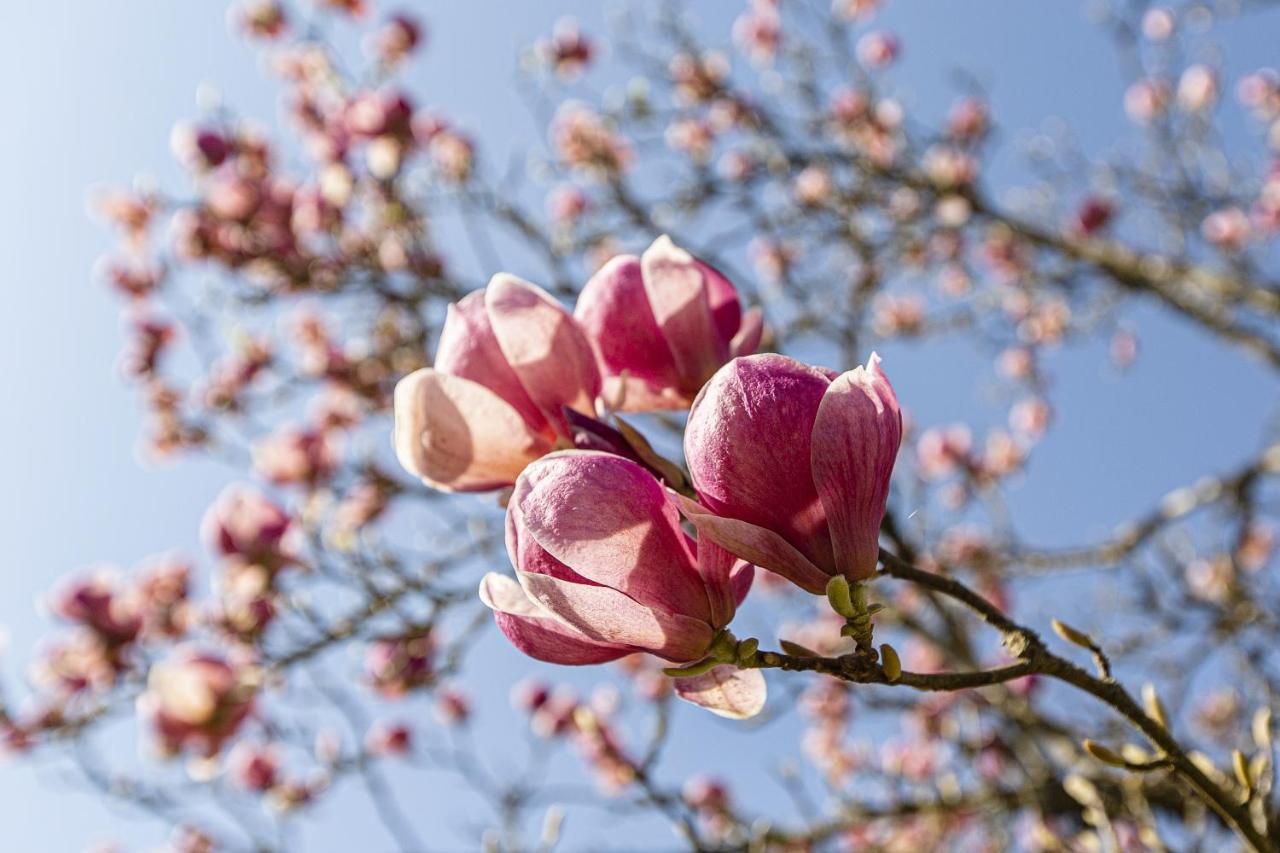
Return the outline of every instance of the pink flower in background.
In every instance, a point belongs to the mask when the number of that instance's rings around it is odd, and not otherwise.
[[[754,570],[708,540],[696,543],[681,529],[679,512],[670,494],[649,472],[634,462],[606,453],[567,450],[534,463],[520,477],[507,510],[507,546],[518,580],[492,572],[481,582],[480,597],[494,611],[498,627],[519,650],[539,660],[571,665],[601,663],[635,652],[648,652],[678,664],[704,659],[748,589]],[[702,695],[707,687],[696,678],[677,680],[677,692],[695,702],[732,716],[751,716],[763,703],[763,681],[758,671],[719,667],[711,672],[727,690],[742,689],[726,703],[687,694],[684,687]]]
[[[285,426],[255,443],[251,449],[255,472],[275,485],[300,485],[313,486],[328,479],[339,464],[339,457],[333,436],[328,432],[307,428]]]
[[[748,55],[752,62],[763,65],[772,63],[777,53],[782,40],[781,19],[776,0],[751,0],[746,11],[735,20],[732,32],[734,41],[744,53]]]
[[[207,756],[215,754],[251,712],[258,683],[257,673],[253,668],[210,653],[184,647],[150,669],[147,691],[139,697],[138,704],[141,715],[149,721],[162,749],[168,753],[188,750]]]
[[[605,378],[605,399],[625,411],[686,408],[709,377],[730,358],[755,352],[764,327],[759,309],[742,312],[736,289],[724,276],[680,248],[665,236],[659,238],[638,258],[630,254],[615,257],[589,280],[578,300],[574,315],[590,338]]]
[[[822,593],[830,576],[843,575],[855,581],[872,575],[877,564],[879,527],[886,508],[890,478],[903,432],[897,399],[874,354],[866,365],[842,374],[810,366],[780,355],[766,354],[737,359],[720,370],[705,387],[692,407],[685,435],[685,455],[701,504],[681,498],[686,513],[704,539],[710,539],[743,559],[780,574],[810,592]]]
[[[526,465],[561,444],[568,447],[571,440],[566,408],[591,417],[602,384],[589,341],[572,316],[544,290],[507,274],[496,275],[486,287],[451,306],[442,331],[434,367],[421,369],[402,379],[396,387],[394,445],[401,464],[431,487],[447,491],[485,491],[511,485]]]
[[[420,22],[406,14],[396,14],[391,17],[373,42],[373,51],[382,62],[393,65],[403,60],[417,49],[423,41],[423,30]]]
[[[286,512],[260,492],[247,485],[230,485],[222,492],[206,513],[201,525],[201,537],[211,550],[225,557],[237,557],[272,569],[291,561],[293,549],[289,536],[292,520]]]
[[[399,699],[411,691],[431,684],[435,678],[434,658],[436,645],[430,633],[411,633],[401,636],[382,638],[370,645],[365,656],[365,673],[371,685],[386,698]]]
[[[538,43],[536,50],[539,59],[563,81],[570,82],[577,79],[590,63],[595,54],[595,48],[591,41],[583,34],[574,20],[570,18],[562,18],[556,23],[551,37]]]
[[[1178,105],[1187,112],[1201,112],[1209,108],[1216,102],[1219,92],[1218,77],[1212,69],[1204,65],[1198,64],[1187,67],[1180,78],[1177,90]]]
[[[281,759],[280,751],[275,745],[254,743],[242,741],[232,748],[227,757],[228,772],[233,781],[239,786],[247,790],[261,792],[270,789],[279,782]]]
[[[867,68],[872,70],[884,68],[891,64],[898,58],[901,47],[897,37],[890,33],[879,31],[868,33],[861,37],[857,43],[856,50],[859,62]]]

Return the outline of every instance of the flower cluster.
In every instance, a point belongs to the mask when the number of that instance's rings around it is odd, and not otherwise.
[[[778,355],[754,355],[763,327],[759,310],[743,311],[731,282],[662,236],[640,257],[621,255],[608,262],[585,286],[572,316],[541,288],[504,274],[450,308],[434,364],[402,379],[396,390],[394,443],[402,465],[436,489],[474,491],[507,488],[507,548],[517,578],[491,572],[481,583],[481,596],[509,641],[531,657],[560,664],[596,664],[643,651],[686,667],[675,685],[679,696],[731,716],[750,716],[763,704],[763,682],[756,670],[740,671],[735,656],[743,653],[726,630],[750,586],[755,565],[772,571],[810,592],[822,594],[833,576],[859,582],[875,572],[878,538],[903,427],[898,402],[874,355],[867,365],[840,375]],[[689,407],[684,450],[693,492],[680,494],[687,477],[623,422],[616,429],[605,422],[612,411],[646,412]],[[684,521],[698,529],[696,541],[684,531]]]

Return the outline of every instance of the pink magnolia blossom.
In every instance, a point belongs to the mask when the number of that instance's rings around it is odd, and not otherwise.
[[[578,300],[575,316],[591,339],[605,380],[605,399],[628,411],[686,408],[709,377],[730,358],[754,352],[759,343],[763,324],[759,308],[743,312],[734,286],[716,270],[693,257],[664,236],[657,239],[639,258],[629,254],[615,257],[590,279]]]
[[[227,757],[228,774],[238,786],[247,790],[260,792],[265,791],[275,786],[279,780],[280,774],[281,757],[279,748],[271,744],[260,744],[242,740],[232,748]]]
[[[292,521],[288,514],[259,491],[244,485],[233,485],[225,488],[206,513],[201,525],[201,536],[211,550],[225,557],[234,557],[255,562],[271,569],[292,561],[293,544],[290,540]]]
[[[216,754],[228,737],[232,736],[252,710],[258,679],[253,668],[223,658],[215,654],[184,648],[152,667],[149,674],[147,691],[138,699],[139,711],[149,720],[163,750],[170,754],[187,748],[205,756]]]
[[[449,308],[433,368],[420,369],[401,380],[396,387],[394,443],[401,464],[431,487],[447,491],[485,491],[511,485],[526,465],[560,445],[568,447],[572,436],[565,409],[591,416],[602,384],[589,341],[572,316],[542,289],[507,274],[498,274],[484,290],[473,293]]]
[[[783,576],[810,592],[821,593],[830,577],[838,574],[858,581],[874,573],[878,556],[878,532],[886,507],[891,473],[903,434],[898,401],[874,354],[866,365],[842,374],[810,366],[780,355],[764,354],[731,361],[712,378],[693,405],[685,435],[685,454],[701,504],[682,498],[686,514],[702,535],[740,557]]]
[[[498,627],[519,650],[536,659],[570,665],[602,663],[643,651],[680,664],[706,658],[750,585],[753,569],[707,539],[696,543],[681,529],[679,511],[670,493],[641,465],[614,455],[591,451],[566,451],[548,456],[528,467],[518,480],[507,512],[507,546],[518,580],[492,572],[481,581],[480,598],[494,611]],[[751,716],[763,705],[764,683],[757,670],[742,670],[720,666],[700,677],[677,679],[678,694],[728,716]]]
[[[434,663],[436,643],[430,633],[411,633],[406,635],[381,638],[370,645],[365,655],[365,672],[370,684],[386,698],[398,700],[413,690],[431,685],[436,676]]]

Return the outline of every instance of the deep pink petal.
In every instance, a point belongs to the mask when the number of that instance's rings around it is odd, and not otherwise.
[[[685,678],[675,678],[673,682],[675,693],[682,699],[705,708],[718,715],[733,719],[746,719],[754,716],[762,710],[767,698],[767,687],[762,673],[756,669],[739,669],[731,664],[717,666],[702,675]]]
[[[732,358],[754,354],[759,347],[763,334],[764,326],[762,310],[758,307],[753,307],[743,314],[741,325],[730,343],[730,352]]]
[[[784,577],[804,589],[818,595],[824,592],[829,575],[813,563],[776,532],[741,520],[719,516],[683,496],[675,495],[683,513],[699,531],[699,543],[709,540],[741,558]]]
[[[707,537],[702,537],[697,543],[698,570],[706,586],[706,592],[711,608],[713,625],[720,626],[727,625],[732,619],[739,601],[733,582],[733,571],[741,563],[736,556]]]
[[[484,604],[494,611],[496,623],[501,631],[518,650],[535,659],[557,664],[572,665],[595,664],[611,661],[634,652],[633,648],[596,642],[550,616],[527,598],[523,590],[514,579],[490,572],[481,581],[480,596]]]
[[[835,569],[825,514],[812,479],[809,443],[818,408],[830,381],[826,372],[780,355],[764,354],[735,359],[719,370],[694,401],[685,433],[685,456],[702,504],[713,513],[774,531],[802,553],[808,562],[831,574]]]
[[[663,390],[675,387],[679,380],[672,354],[651,309],[642,277],[640,259],[633,255],[621,255],[613,258],[591,277],[578,297],[575,315],[595,348],[603,373],[614,380],[606,394],[606,399],[617,399],[618,387],[625,373],[627,390],[623,408],[637,412],[650,399],[664,400]]]
[[[680,390],[692,395],[728,358],[728,337],[722,339],[712,314],[707,281],[702,265],[684,250],[677,247],[665,235],[656,239],[641,257],[643,283],[653,315],[671,351],[680,380]]]
[[[877,563],[879,528],[885,512],[891,476],[902,435],[901,418],[896,396],[879,367],[879,359],[873,354],[866,368],[858,367],[833,381],[822,400],[814,426],[811,449],[814,480],[828,517],[837,568],[853,581],[873,575]]]
[[[484,385],[426,367],[402,378],[395,388],[393,444],[402,466],[435,488],[450,491],[485,491],[512,484],[527,464],[552,449],[545,439],[531,430],[515,409]]]
[[[699,270],[703,273],[707,289],[708,302],[719,340],[727,347],[730,341],[737,335],[743,318],[739,296],[736,289],[728,279],[712,266],[701,261],[696,261]]]
[[[531,399],[551,422],[559,424],[562,434],[568,433],[561,410],[564,405],[591,416],[595,413],[595,401],[602,387],[594,353],[583,331],[563,307],[541,288],[507,274],[493,276],[485,292],[485,303],[494,335],[504,355]]]
[[[529,396],[500,347],[489,320],[484,289],[469,294],[457,303],[449,306],[441,333],[434,364],[436,370],[471,380],[485,386],[510,404],[527,422],[531,430],[553,438],[550,424],[544,414]]]
[[[619,456],[593,451],[562,451],[545,457],[522,474],[510,504],[519,515],[515,516],[541,548],[582,577],[620,591],[643,605],[711,623],[711,613],[707,593],[677,513],[661,484],[643,467]]]
[[[636,647],[677,662],[688,662],[704,657],[716,632],[704,621],[668,613],[642,605],[619,591],[601,586],[584,585],[541,574],[518,573],[518,579],[529,597],[560,621],[574,628],[595,642]]]

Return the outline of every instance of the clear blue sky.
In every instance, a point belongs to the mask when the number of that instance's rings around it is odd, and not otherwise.
[[[0,537],[5,546],[0,616],[12,639],[2,664],[9,679],[22,672],[46,623],[34,605],[62,573],[104,561],[129,566],[144,556],[176,546],[195,552],[195,524],[230,472],[201,464],[145,471],[133,454],[140,421],[132,394],[117,380],[114,365],[121,342],[117,303],[90,273],[111,238],[86,215],[85,196],[95,184],[127,184],[138,172],[149,172],[170,188],[182,186],[167,147],[173,121],[194,114],[196,85],[211,82],[244,114],[275,117],[275,89],[258,73],[256,53],[227,33],[222,2],[47,0],[0,7],[0,102],[7,116],[0,131],[0,262],[5,324],[0,340],[0,447],[5,447]],[[1157,496],[1199,474],[1234,464],[1255,442],[1277,391],[1261,370],[1217,351],[1181,326],[1157,317],[1143,335],[1143,356],[1133,375],[1122,383],[1111,376],[1099,348],[1064,354],[1053,361],[1062,416],[1016,499],[1022,528],[1044,543],[1104,534],[1110,522],[1149,505]],[[993,0],[947,3],[900,0],[880,19],[905,37],[904,61],[895,74],[913,104],[936,116],[951,99],[950,70],[972,68],[989,88],[1003,128],[1033,127],[1052,114],[1065,118],[1089,151],[1102,154],[1123,127],[1117,64],[1078,3]],[[474,1],[379,4],[378,12],[404,7],[425,15],[431,30],[429,48],[407,78],[417,92],[485,140],[501,140],[491,154],[539,143],[541,136],[511,86],[518,48],[549,29],[560,14],[573,14],[592,32],[604,31],[600,4],[591,2],[525,3]],[[20,765],[0,768],[0,847],[16,851],[75,851],[98,839],[117,838],[143,848],[161,840],[154,827],[127,823],[86,796],[69,793],[56,776]],[[901,396],[924,424],[963,418],[983,399],[980,362],[906,348],[885,354]],[[363,839],[367,817],[339,802],[322,814],[325,832],[306,835],[307,849],[345,851]],[[1232,76],[1274,60],[1274,22],[1268,39],[1264,28],[1228,26]],[[704,3],[704,32],[725,35],[739,3]],[[493,645],[485,652],[499,683],[526,668],[507,649]],[[407,801],[434,812],[444,789],[411,793]],[[679,742],[689,744],[710,722],[682,722]],[[745,771],[758,765],[720,756],[720,769]],[[481,699],[502,706],[506,687],[495,687]],[[1014,174],[1013,157],[1005,154],[1000,174]],[[671,767],[693,766],[692,752]],[[747,739],[724,741],[743,752]]]

